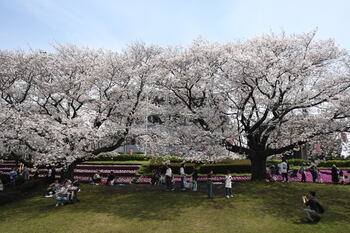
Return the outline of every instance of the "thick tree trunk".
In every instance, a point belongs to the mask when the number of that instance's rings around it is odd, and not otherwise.
[[[266,179],[266,156],[262,155],[264,154],[257,154],[259,153],[252,155],[250,159],[251,161],[251,174],[252,172],[251,179],[254,180],[262,180]]]
[[[74,170],[77,164],[78,164],[82,162],[82,159],[77,159],[79,160],[76,160],[68,166],[68,167],[61,171],[61,182],[66,181],[64,180],[69,179],[73,181],[74,179]]]

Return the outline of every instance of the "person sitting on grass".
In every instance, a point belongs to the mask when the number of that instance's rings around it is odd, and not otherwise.
[[[113,171],[111,171],[107,178],[106,186],[107,185],[114,185],[115,180],[115,176]]]
[[[94,174],[93,178],[93,182],[96,184],[99,184],[101,181],[100,171],[99,173],[98,171]]]
[[[77,196],[77,194],[80,190],[80,185],[78,180],[73,180],[75,181],[71,184],[68,184],[68,194],[69,200],[72,202],[70,203],[76,202],[80,202]]]
[[[232,177],[229,170],[227,170],[227,175],[225,177],[225,192],[226,198],[228,198],[233,197],[232,190]]]
[[[59,190],[61,186],[58,180],[55,180],[55,182],[49,185],[49,186],[45,195],[45,197],[51,197]]]
[[[67,182],[65,185],[60,188],[56,194],[56,207],[60,205],[64,205],[69,199],[68,192],[68,188],[69,184]]]
[[[16,170],[14,169],[12,169],[9,173],[10,180],[13,186],[15,186],[16,180],[18,176],[18,174]]]
[[[303,211],[305,215],[305,216],[310,223],[315,223],[319,222],[321,218],[320,213],[321,215],[324,211],[324,209],[323,207],[319,202],[316,197],[316,192],[312,191],[311,190],[306,198],[306,196],[302,196],[302,199],[305,206],[309,206],[311,208],[305,208]]]

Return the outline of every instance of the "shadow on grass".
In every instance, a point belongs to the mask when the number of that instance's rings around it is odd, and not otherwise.
[[[303,206],[301,200],[301,195],[306,193],[311,190],[315,190],[320,198],[321,203],[326,207],[326,211],[322,218],[321,222],[350,221],[350,214],[348,198],[350,195],[350,189],[342,186],[338,186],[318,184],[280,183],[270,184],[255,182],[234,183],[234,192],[238,194],[232,199],[228,199],[224,198],[224,189],[223,185],[215,185],[215,196],[213,200],[208,200],[205,193],[206,187],[205,183],[200,184],[200,192],[180,191],[177,186],[177,191],[173,192],[166,192],[164,186],[155,187],[150,185],[128,185],[121,187],[110,187],[102,186],[82,185],[82,190],[79,194],[80,203],[65,206],[55,207],[55,200],[39,196],[25,201],[16,205],[12,203],[5,207],[6,211],[6,218],[13,217],[22,212],[25,219],[46,217],[48,215],[61,214],[69,216],[72,214],[79,214],[82,216],[99,213],[137,221],[158,220],[170,220],[181,215],[183,209],[194,208],[199,206],[204,210],[209,210],[231,209],[238,212],[241,208],[246,208],[250,211],[258,216],[270,215],[290,222],[302,215]],[[299,221],[294,221],[293,224],[306,224]],[[0,219],[3,217],[0,210]]]
[[[114,187],[84,186],[80,198],[81,202],[76,204],[56,208],[51,206],[41,206],[40,209],[55,211],[60,208],[62,209],[66,207],[66,211],[71,211],[75,213],[80,211],[85,213],[89,212],[96,213],[101,213],[120,217],[128,219],[136,219],[140,221],[147,220],[169,220],[177,216],[181,215],[181,208],[191,208],[199,205],[207,199],[201,194],[197,193],[176,191],[172,192],[165,191],[163,186],[159,187],[155,187],[148,185],[128,185],[123,187]]]

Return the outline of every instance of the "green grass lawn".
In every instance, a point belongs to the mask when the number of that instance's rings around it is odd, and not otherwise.
[[[330,232],[345,233],[350,232],[350,210],[349,206],[350,186],[323,184],[280,183],[270,184],[250,182],[244,182],[233,185],[238,195],[231,199],[223,198],[223,185],[215,185],[215,196],[214,200],[208,200],[205,194],[205,184],[200,184],[201,188],[198,193],[177,191],[173,192],[165,192],[163,186],[155,187],[148,185],[129,185],[122,187],[109,187],[82,185],[82,190],[79,194],[80,203],[55,207],[53,199],[37,196],[0,206],[0,233],[49,232],[111,232],[150,233],[159,232],[164,233],[189,232],[193,233],[202,232],[253,232],[266,233],[279,232],[283,233],[294,232],[298,233],[305,232]],[[300,214],[303,207],[301,203],[301,195],[307,193],[310,189],[318,192],[319,199],[326,209],[322,219],[318,224],[305,224],[300,221]]]

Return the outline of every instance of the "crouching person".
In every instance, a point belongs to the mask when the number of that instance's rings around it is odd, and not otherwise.
[[[311,190],[306,198],[306,196],[302,196],[303,201],[304,205],[311,207],[303,210],[305,216],[310,223],[315,223],[319,222],[321,218],[320,213],[321,215],[324,211],[324,209],[323,207],[319,202],[316,197],[316,192],[312,191]]]

